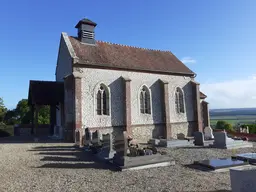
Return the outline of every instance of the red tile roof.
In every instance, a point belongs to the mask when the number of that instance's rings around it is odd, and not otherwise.
[[[116,44],[109,43],[100,41],[96,41],[96,45],[81,44],[77,38],[73,37],[69,37],[70,40],[76,54],[79,59],[78,63],[91,65],[94,67],[98,67],[119,69],[139,71],[157,72],[164,73],[180,74],[184,75],[193,76],[194,72],[192,71],[186,66],[169,51],[163,51],[148,49],[134,47]]]

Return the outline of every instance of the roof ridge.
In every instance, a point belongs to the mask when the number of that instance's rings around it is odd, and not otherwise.
[[[154,51],[163,52],[167,52],[172,54],[172,52],[168,50],[164,50],[156,49],[146,48],[134,46],[121,44],[109,42],[100,40],[96,40],[96,42],[101,43],[106,43],[112,45],[116,45],[120,46],[133,48],[147,50]]]

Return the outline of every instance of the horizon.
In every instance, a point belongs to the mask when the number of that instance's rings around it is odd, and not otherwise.
[[[21,99],[27,99],[28,95],[29,80],[39,80],[54,81],[56,64],[61,32],[66,32],[71,36],[76,36],[77,32],[74,27],[79,20],[85,17],[97,23],[95,34],[96,40],[151,49],[164,50],[170,51],[188,67],[197,74],[196,81],[200,83],[200,90],[207,95],[206,101],[209,102],[209,109],[216,109],[256,108],[256,67],[255,62],[256,26],[251,24],[256,20],[256,13],[254,9],[256,2],[252,0],[244,1],[207,1],[199,0],[195,2],[183,1],[160,1],[156,2],[143,0],[139,2],[134,0],[127,2],[122,2],[115,0],[108,2],[95,1],[79,3],[79,6],[66,0],[60,1],[52,1],[46,0],[42,2],[10,0],[1,4],[3,9],[0,13],[2,26],[2,33],[0,49],[2,53],[0,57],[1,68],[4,73],[0,76],[0,95],[3,99],[5,106],[9,109],[13,109]]]

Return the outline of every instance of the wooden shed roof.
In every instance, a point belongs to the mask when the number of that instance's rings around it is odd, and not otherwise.
[[[62,103],[64,102],[64,84],[63,82],[47,81],[40,81],[30,80],[29,87],[28,100],[28,104],[31,105],[35,104],[42,105],[48,105]]]

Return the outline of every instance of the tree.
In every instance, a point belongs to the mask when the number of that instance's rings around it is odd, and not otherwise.
[[[8,125],[13,125],[18,123],[18,121],[16,115],[15,110],[7,110],[7,111],[4,118],[4,123]]]
[[[42,106],[39,111],[38,118],[38,123],[41,124],[50,124],[50,106]]]
[[[28,100],[27,99],[23,99],[19,101],[15,110],[15,113],[19,123],[24,124],[28,124],[32,123],[32,114],[30,108],[28,104]],[[50,107],[48,106],[41,106],[38,113],[38,123],[41,124],[49,124],[50,122]]]
[[[222,120],[219,120],[216,124],[216,128],[218,129],[222,129],[223,130],[225,126],[226,123],[227,125],[227,122]]]
[[[15,112],[17,118],[19,123],[23,124],[27,124],[31,123],[31,112],[28,104],[28,100],[27,99],[23,99],[19,101],[16,107]]]
[[[225,122],[227,121],[219,120],[216,125],[216,128],[219,129],[224,130],[224,129],[228,131],[233,131],[233,126],[229,123]]]
[[[0,123],[3,123],[5,115],[7,110],[5,106],[4,107],[4,102],[2,98],[0,96]]]
[[[233,127],[230,123],[226,123],[224,126],[224,129],[227,131],[233,131]]]

